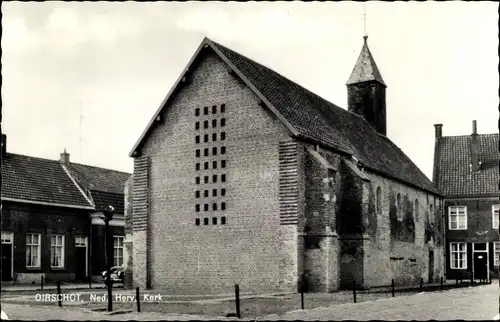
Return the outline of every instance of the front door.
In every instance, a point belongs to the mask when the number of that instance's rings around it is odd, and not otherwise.
[[[474,255],[474,279],[477,280],[486,280],[487,278],[487,253],[485,252],[475,252]]]
[[[76,247],[76,269],[75,276],[76,280],[82,281],[86,280],[86,247]]]
[[[2,268],[1,275],[2,281],[11,281],[12,279],[12,244],[2,243],[2,262],[1,266]]]
[[[431,283],[433,282],[434,278],[434,252],[433,250],[429,250],[428,261],[428,266],[429,270],[428,271],[428,282]]]

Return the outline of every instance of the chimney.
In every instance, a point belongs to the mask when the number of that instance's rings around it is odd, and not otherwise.
[[[5,134],[2,134],[1,149],[1,154],[2,160],[6,155],[7,151],[6,146],[7,148],[7,138]]]
[[[480,171],[479,149],[479,136],[477,132],[477,124],[476,120],[473,120],[472,126],[471,143],[471,150],[470,148],[471,156],[471,168],[472,172],[475,172]]]
[[[66,152],[66,149],[64,149],[64,152],[60,154],[60,163],[66,166],[69,165],[70,161],[70,154]]]
[[[443,124],[436,124],[434,125],[435,129],[435,136],[436,140],[442,138],[442,130]]]

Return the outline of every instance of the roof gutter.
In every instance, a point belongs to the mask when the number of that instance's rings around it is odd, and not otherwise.
[[[40,201],[36,201],[23,199],[12,198],[6,197],[2,197],[1,200],[4,201],[14,202],[31,204],[42,205],[58,207],[70,208],[79,209],[91,210],[95,210],[95,208],[93,207],[87,206],[73,205],[67,204],[53,203]]]

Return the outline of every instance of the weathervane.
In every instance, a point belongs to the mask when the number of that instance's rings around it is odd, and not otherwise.
[[[363,3],[363,7],[364,13],[363,12],[364,20],[364,38],[366,39],[368,37],[367,32],[366,14],[366,2]]]

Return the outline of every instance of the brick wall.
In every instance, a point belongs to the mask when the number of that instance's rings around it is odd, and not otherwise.
[[[124,246],[124,264],[125,268],[124,277],[124,286],[127,288],[133,288],[133,176],[130,177],[125,184],[124,191],[124,208],[125,224],[124,229],[125,233]]]
[[[190,84],[183,88],[163,114],[164,122],[155,128],[142,149],[142,153],[150,159],[150,178],[149,229],[151,241],[151,278],[153,287],[181,293],[210,293],[233,292],[235,282],[239,284],[242,291],[257,290],[296,289],[298,261],[297,227],[293,225],[281,225],[279,195],[279,142],[290,141],[288,132],[280,122],[264,108],[259,105],[259,101],[250,90],[228,73],[227,67],[217,56],[210,54],[193,71]],[[146,233],[134,231],[134,250],[145,249],[137,245],[138,240],[145,246]],[[134,251],[134,282],[139,270],[137,252]],[[212,211],[212,203],[218,203],[218,211]],[[218,182],[213,184],[212,175],[218,175]],[[222,145],[226,148],[226,155],[220,155]],[[221,202],[226,202],[226,210],[220,210]],[[220,169],[222,159],[226,161],[226,168]],[[210,109],[208,115],[203,114],[205,105]],[[213,156],[212,150],[216,146],[219,155]],[[210,193],[214,189],[219,192],[216,198]],[[220,127],[222,117],[226,120],[225,127]],[[226,189],[226,195],[221,197],[220,192],[222,188]],[[204,148],[209,148],[209,156],[204,156]],[[226,181],[221,183],[221,174],[226,174]],[[195,115],[196,107],[201,109],[199,117]],[[219,168],[213,169],[211,165],[215,160]],[[195,204],[200,204],[200,212],[195,211]],[[221,142],[221,132],[225,132],[225,140]],[[195,156],[197,148],[201,150],[200,157]],[[204,190],[208,190],[209,198],[204,198]],[[209,169],[204,169],[204,162],[209,162]],[[204,176],[209,176],[209,183],[204,183]],[[204,211],[204,204],[209,204],[209,211]],[[196,135],[200,135],[200,144],[195,141]],[[221,113],[221,104],[225,104],[225,112]],[[217,128],[212,127],[212,120],[216,120]],[[216,106],[216,113],[212,115],[212,106]],[[200,170],[196,170],[195,163],[200,163]],[[200,177],[200,184],[196,184],[195,177]],[[222,216],[226,218],[226,223],[221,225]],[[205,133],[209,138],[209,142],[204,142]],[[204,128],[204,121],[208,121],[208,129]],[[195,122],[200,122],[199,130],[195,126]],[[201,221],[199,226],[195,224],[197,218]],[[217,138],[216,143],[212,139],[213,133]],[[200,197],[196,198],[196,191],[200,191]],[[204,218],[208,218],[208,225],[204,224]],[[212,224],[215,216],[218,224]]]
[[[365,241],[365,273],[364,282],[365,286],[389,285],[394,277],[396,284],[405,284],[418,283],[421,277],[427,282],[430,276],[437,280],[444,275],[443,262],[443,233],[440,229],[441,211],[440,198],[375,174],[365,171],[371,180],[369,190],[376,193],[370,193],[369,204],[366,222],[376,222],[376,235],[372,234],[374,228],[367,229],[369,240]],[[434,254],[433,269],[432,275],[429,272],[429,253],[432,249]],[[380,211],[377,211],[376,191],[380,186],[381,194]],[[398,193],[400,195],[401,207],[397,207]],[[368,227],[375,227],[371,223]],[[404,231],[396,233],[399,229]]]

